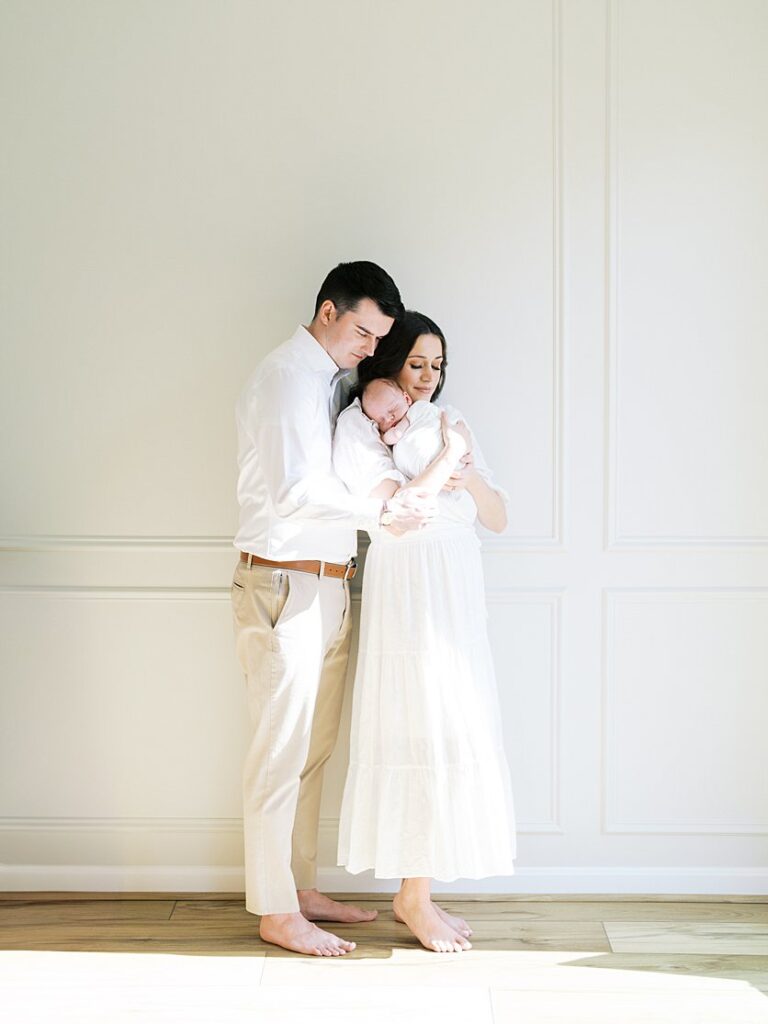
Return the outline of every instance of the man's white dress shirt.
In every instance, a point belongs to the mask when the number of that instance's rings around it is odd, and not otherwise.
[[[248,381],[236,405],[239,474],[237,490],[241,521],[233,544],[237,549],[276,561],[319,559],[331,562],[345,562],[357,552],[357,529],[376,530],[383,501],[351,494],[332,470],[332,434],[338,399],[336,385],[344,374],[311,333],[301,325],[291,339],[278,346],[260,363]]]

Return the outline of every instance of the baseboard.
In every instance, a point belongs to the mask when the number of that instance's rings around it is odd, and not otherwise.
[[[768,868],[601,867],[557,867],[520,867],[513,876],[435,884],[434,891],[443,893],[560,895],[567,894],[618,895],[630,894],[647,895],[768,895]],[[38,865],[0,864],[0,891],[155,892],[242,892],[244,888],[244,869],[237,867],[194,866]],[[327,892],[394,892],[398,880],[376,880],[369,871],[353,876],[341,868],[324,868],[319,871],[318,886]]]
[[[443,893],[512,894],[591,894],[598,895],[653,894],[752,895],[768,895],[768,869],[736,868],[626,867],[575,867],[565,866],[543,867],[521,867],[512,876],[498,877],[476,880],[461,880],[451,883],[435,882],[432,889]],[[391,892],[397,890],[398,880],[376,880],[369,871],[353,877],[342,869],[327,869],[320,872],[319,882],[327,891],[344,892]]]

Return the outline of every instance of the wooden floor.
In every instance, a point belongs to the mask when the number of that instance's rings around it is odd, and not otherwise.
[[[306,1021],[393,1024],[507,1024],[636,1024],[768,1024],[768,897],[455,897],[439,900],[446,908],[467,918],[475,930],[471,952],[441,955],[424,951],[392,915],[390,902],[382,897],[354,898],[357,903],[380,910],[372,924],[337,929],[359,943],[355,952],[337,960],[302,957],[259,942],[256,919],[245,911],[242,895],[49,893],[0,893],[0,1011],[7,1024],[49,1022],[164,1022],[223,1024]]]

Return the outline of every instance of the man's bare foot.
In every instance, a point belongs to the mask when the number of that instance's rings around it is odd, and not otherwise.
[[[260,937],[265,941],[295,952],[319,956],[336,956],[343,955],[355,949],[356,943],[344,940],[333,934],[320,929],[309,921],[299,912],[288,914],[276,914],[262,916],[260,924]]]
[[[352,924],[372,921],[378,916],[378,912],[374,910],[365,910],[356,906],[335,901],[315,889],[298,890],[298,897],[301,913],[309,921],[324,920]]]
[[[459,952],[470,949],[471,945],[466,938],[449,925],[437,912],[438,908],[430,901],[415,900],[407,903],[399,892],[393,899],[393,907],[396,919],[406,924],[423,946],[431,951],[444,952]]]
[[[451,927],[462,936],[469,938],[474,932],[463,918],[455,916],[449,914],[438,905],[432,902],[432,905],[437,914]],[[395,919],[404,923],[398,915],[395,910]]]

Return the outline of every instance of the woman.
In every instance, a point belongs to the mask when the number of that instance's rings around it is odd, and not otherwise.
[[[431,902],[429,882],[512,874],[515,851],[514,814],[507,762],[503,750],[496,685],[487,636],[483,578],[475,519],[497,533],[506,527],[505,498],[496,486],[469,429],[443,418],[444,448],[431,465],[411,482],[398,471],[377,429],[357,400],[339,416],[334,443],[335,469],[353,492],[388,498],[403,486],[418,486],[437,495],[438,516],[422,530],[397,536],[384,529],[373,534],[366,560],[357,674],[354,688],[350,759],[340,818],[339,862],[354,874],[373,867],[376,877],[403,879],[393,903],[395,913],[428,949],[448,952],[469,949],[470,927]],[[437,324],[421,314],[409,311],[359,369],[360,386],[377,377],[393,378],[413,402],[436,400],[446,380],[446,342]],[[472,453],[468,466],[455,475],[469,445]]]

